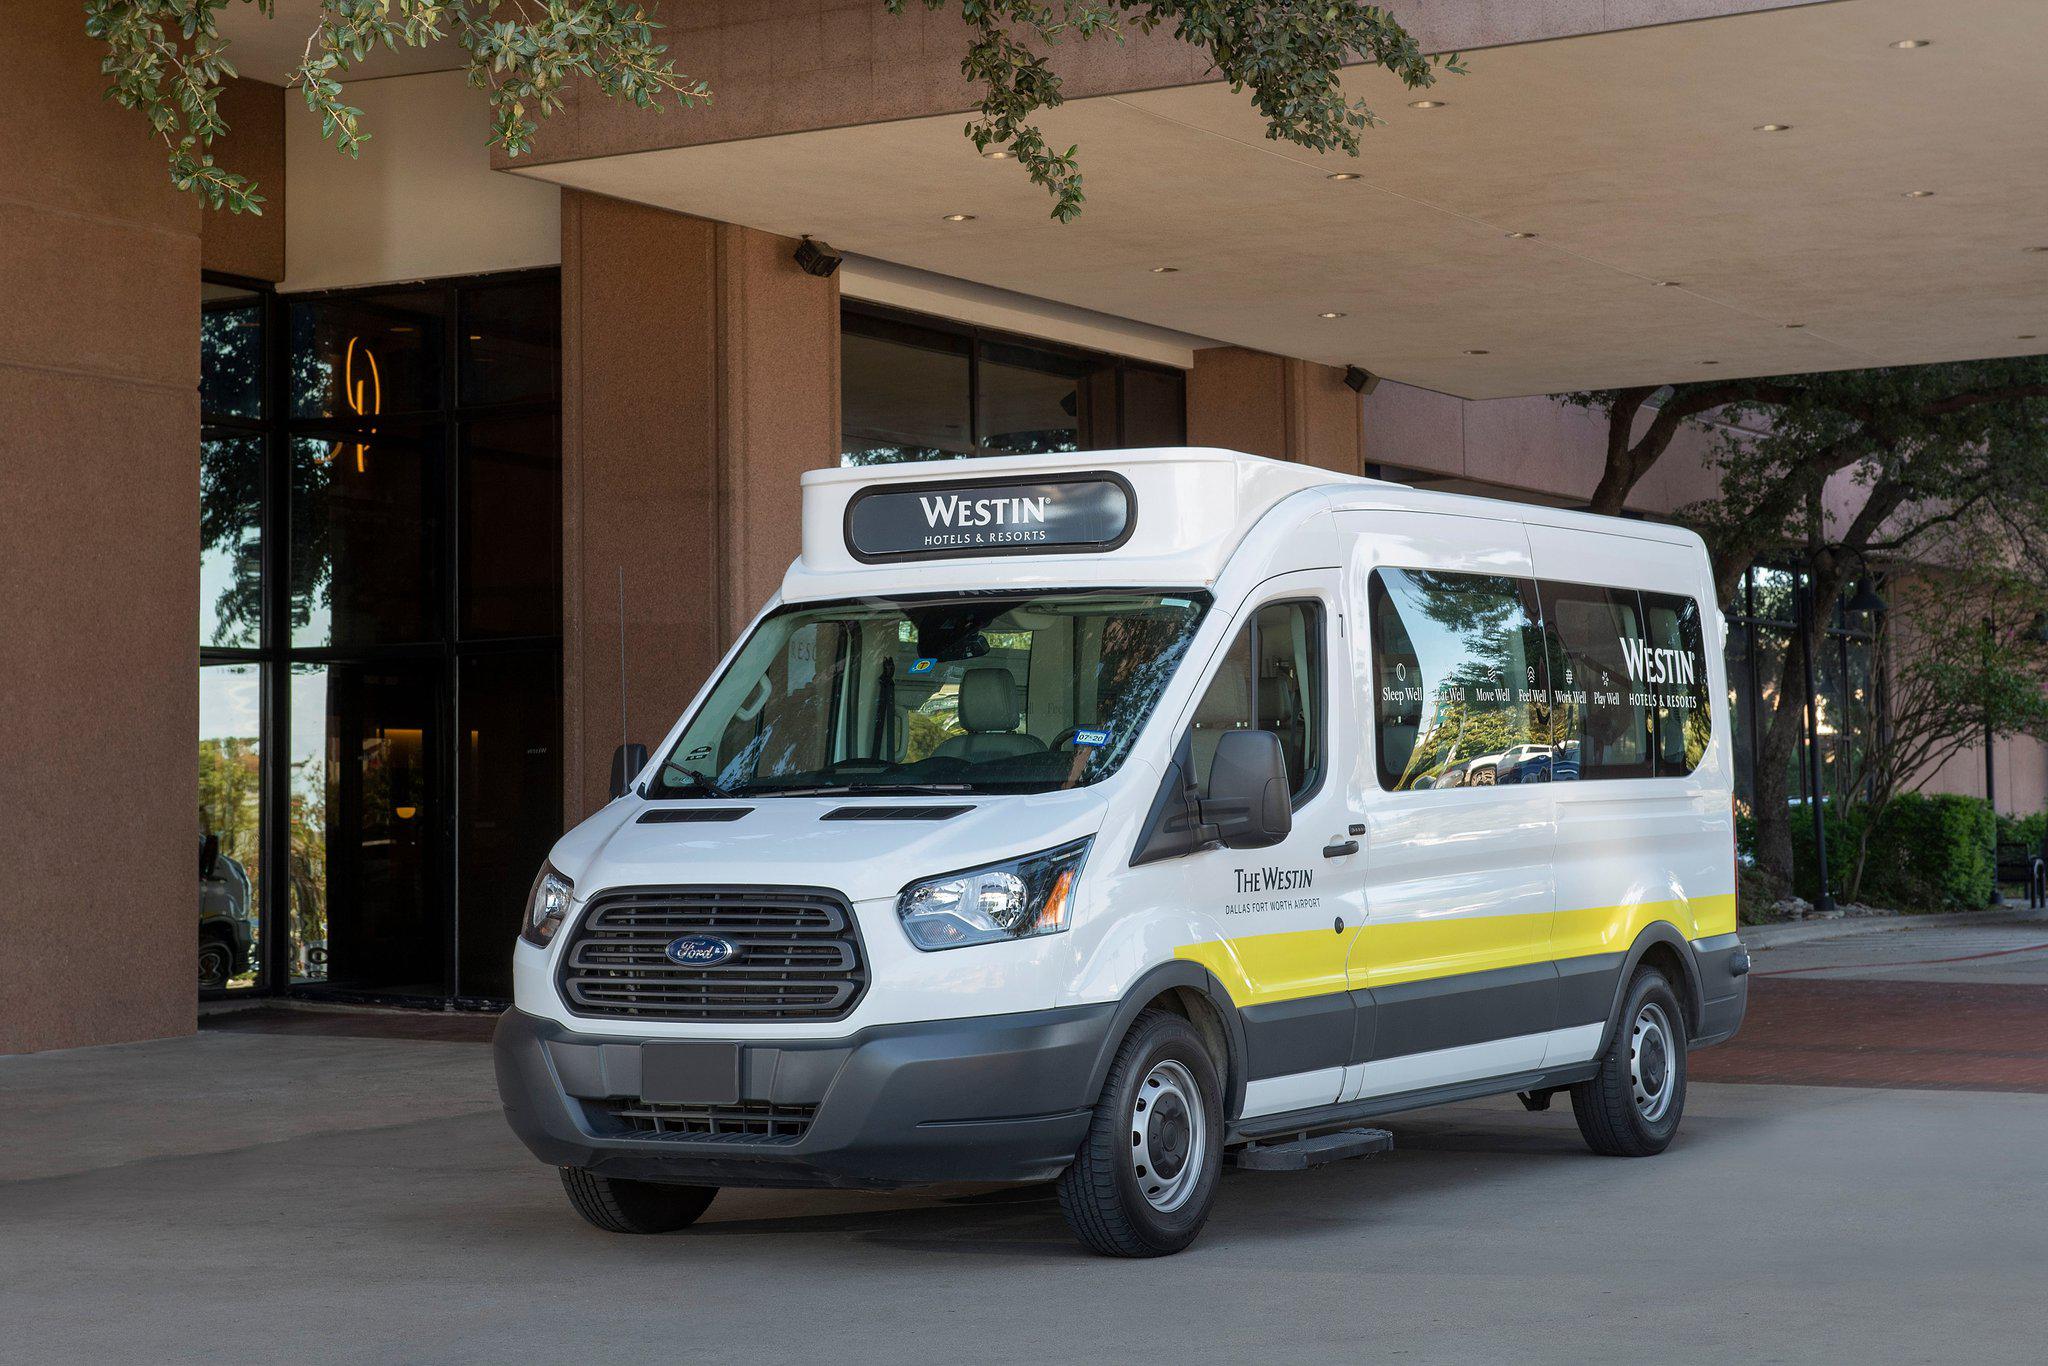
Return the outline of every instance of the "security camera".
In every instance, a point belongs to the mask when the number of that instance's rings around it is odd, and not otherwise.
[[[799,267],[810,275],[823,278],[832,276],[843,262],[843,256],[824,243],[817,241],[805,235],[794,253],[794,260]]]

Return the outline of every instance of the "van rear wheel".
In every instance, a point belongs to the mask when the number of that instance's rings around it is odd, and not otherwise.
[[[1586,1143],[1596,1153],[1609,1156],[1641,1157],[1661,1153],[1673,1139],[1682,1115],[1686,1091],[1686,1043],[1683,1007],[1662,971],[1647,967],[1638,972],[1627,992],[1617,1027],[1594,1077],[1571,1088],[1574,1114]]]
[[[641,1181],[607,1177],[580,1168],[561,1167],[561,1179],[572,1206],[591,1225],[606,1232],[632,1234],[657,1234],[675,1231],[693,1224],[706,1210],[717,1193],[717,1188]]]
[[[1114,1058],[1082,1148],[1056,1183],[1061,1209],[1077,1238],[1091,1250],[1107,1256],[1148,1257],[1175,1253],[1194,1241],[1210,1213],[1220,1176],[1224,1130],[1220,1087],[1215,1062],[1189,1021],[1168,1011],[1148,1010],[1139,1016]]]

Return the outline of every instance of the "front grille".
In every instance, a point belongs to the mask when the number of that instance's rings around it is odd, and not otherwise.
[[[570,1010],[582,1016],[684,1021],[835,1020],[848,1015],[868,982],[860,940],[849,905],[835,893],[815,888],[689,887],[617,889],[596,895],[575,929],[562,955],[558,982]],[[738,946],[732,957],[713,965],[679,965],[666,957],[666,946],[682,936],[714,935]]]
[[[641,1101],[610,1102],[601,1107],[627,1135],[676,1142],[789,1146],[800,1141],[807,1132],[816,1113],[816,1105],[777,1105],[766,1102],[747,1102],[731,1105],[659,1104]]]

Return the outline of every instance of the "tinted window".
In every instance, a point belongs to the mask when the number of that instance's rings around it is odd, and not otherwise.
[[[1323,674],[1320,608],[1313,602],[1296,601],[1264,605],[1235,639],[1196,709],[1190,733],[1195,785],[1205,787],[1218,740],[1230,730],[1263,729],[1279,737],[1293,796],[1298,799],[1317,784],[1323,765]]]
[[[1541,780],[1548,761],[1545,681],[1534,591],[1529,583],[1508,577],[1427,571],[1379,570],[1370,585],[1378,771],[1382,788],[1392,791],[1479,786]]]
[[[1651,777],[1649,688],[1641,676],[1646,642],[1635,592],[1625,590],[1545,583],[1542,592],[1553,692],[1549,741],[1553,748],[1553,777],[1558,780]]]
[[[1654,761],[1658,776],[1684,776],[1695,770],[1706,753],[1711,737],[1711,708],[1701,612],[1695,600],[1674,595],[1643,593],[1639,595],[1650,649],[1640,662],[1651,696]]]

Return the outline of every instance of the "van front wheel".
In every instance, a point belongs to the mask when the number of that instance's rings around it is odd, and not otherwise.
[[[693,1224],[706,1210],[717,1193],[717,1188],[659,1183],[607,1177],[580,1168],[561,1167],[561,1180],[572,1205],[589,1224],[608,1233],[655,1234],[675,1231]]]
[[[1668,1146],[1677,1130],[1686,1095],[1686,1043],[1683,1007],[1662,972],[1646,967],[1631,981],[1616,1030],[1595,1076],[1571,1088],[1574,1114],[1586,1143],[1597,1155],[1633,1157],[1656,1155]]]
[[[1166,1255],[1187,1247],[1200,1231],[1212,1207],[1221,1170],[1223,1130],[1221,1090],[1214,1061],[1189,1021],[1168,1011],[1148,1010],[1140,1015],[1115,1056],[1082,1147],[1056,1184],[1061,1208],[1073,1232],[1090,1250],[1108,1256],[1143,1257]]]

